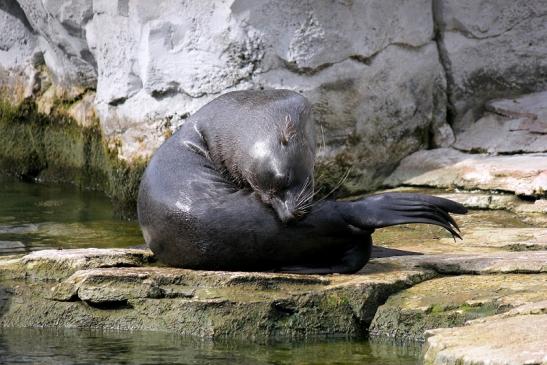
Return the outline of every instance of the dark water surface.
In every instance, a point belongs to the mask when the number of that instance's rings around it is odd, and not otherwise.
[[[114,216],[110,201],[103,193],[90,191],[80,191],[73,186],[61,185],[49,185],[26,183],[7,177],[0,177],[0,255],[5,254],[21,253],[44,248],[126,247],[144,243],[137,221],[125,221]]]
[[[299,342],[280,342],[264,344],[229,341],[214,341],[183,337],[171,334],[148,332],[105,332],[74,330],[26,329],[2,329],[0,333],[0,364],[161,364],[250,365],[275,364],[298,364],[321,365],[325,364],[410,365],[418,364],[419,348],[414,346],[394,346],[386,343],[351,340],[330,340]]]

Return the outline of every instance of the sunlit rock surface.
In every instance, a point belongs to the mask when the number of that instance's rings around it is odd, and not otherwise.
[[[462,327],[438,329],[426,332],[427,340],[424,364],[446,365],[458,363],[463,364],[498,365],[543,364],[547,363],[547,349],[545,345],[545,331],[547,327],[547,301],[523,305],[503,314],[472,321]]]
[[[9,257],[0,260],[1,293],[0,327],[66,327],[166,331],[180,334],[210,337],[228,336],[242,338],[305,337],[324,335],[339,335],[358,336],[365,333],[377,307],[391,294],[437,275],[431,270],[417,267],[407,269],[394,264],[390,270],[369,268],[365,273],[354,275],[293,275],[287,274],[198,271],[144,265],[149,251],[126,250],[124,260],[124,250],[101,250],[48,250],[21,257]],[[41,275],[34,275],[39,263]]]
[[[387,185],[395,186],[401,184],[419,186],[427,186],[441,188],[454,188],[490,190],[498,190],[510,192],[521,195],[536,197],[544,197],[547,190],[547,154],[543,153],[521,155],[495,156],[483,154],[469,154],[448,148],[422,151],[417,152],[404,159],[396,170],[386,181]]]
[[[153,254],[149,250],[126,249],[102,249],[91,248],[87,249],[49,250],[37,251],[29,254],[17,259],[9,259],[0,261],[0,268],[4,277],[20,278],[29,277],[39,280],[49,280],[47,281],[59,280],[79,270],[97,268],[135,266],[141,266],[153,261]]]
[[[450,275],[459,275],[474,274],[479,275],[520,273],[531,274],[539,274],[547,272],[547,251],[512,252],[500,251],[495,252],[481,253],[455,253],[423,255],[401,256],[389,258],[380,258],[373,262],[377,265],[382,265],[411,268],[421,268],[430,269],[441,274]]]
[[[509,154],[543,152],[547,152],[547,120],[541,121],[525,118],[512,119],[495,114],[487,114],[475,123],[467,130],[459,135],[454,147],[459,150],[469,152],[475,152]],[[547,93],[543,93],[547,99]]]
[[[489,253],[445,254],[386,258],[374,260],[374,265],[402,265],[409,268],[416,267],[427,268],[445,276],[426,281],[392,295],[377,311],[369,329],[371,334],[389,338],[420,340],[426,339],[425,364],[542,364],[547,354],[544,341],[547,294],[547,251],[507,252],[498,251]]]
[[[456,188],[468,190],[502,191],[533,198],[537,201],[537,206],[524,208],[542,212],[547,192],[547,118],[547,92],[543,91],[516,98],[491,100],[486,104],[487,112],[483,117],[470,126],[467,130],[456,135],[456,141],[451,148],[442,148],[417,152],[403,159],[398,167],[384,182],[390,186],[404,185],[411,186],[426,186],[440,188]],[[484,202],[477,201],[476,208],[485,209]],[[506,200],[507,205],[513,205],[510,201]],[[496,198],[499,206],[500,199]]]
[[[204,336],[251,336],[255,337],[292,336],[300,337],[341,334],[357,336],[366,332],[378,308],[390,295],[442,274],[502,274],[521,273],[521,289],[528,283],[532,294],[526,298],[542,298],[545,290],[531,290],[545,281],[544,275],[522,275],[546,273],[547,267],[547,256],[545,252],[504,252],[484,254],[452,254],[396,257],[375,259],[356,275],[295,275],[288,274],[197,271],[150,266],[148,251],[82,249],[78,250],[47,250],[21,257],[6,257],[0,261],[2,296],[2,313],[0,325],[10,327],[34,326],[156,330]],[[462,287],[470,287],[469,282],[480,282],[479,277],[454,277],[454,283],[449,285],[456,291],[462,281]],[[491,295],[491,283],[484,288],[478,287],[469,298]],[[509,294],[521,290],[506,280]],[[435,280],[407,290],[419,290],[423,286],[437,285]],[[494,279],[501,282],[514,276],[501,276]],[[387,330],[380,324],[373,328],[379,332]],[[397,300],[395,295],[384,307]],[[433,296],[429,302],[438,303]]]
[[[467,152],[483,152],[494,154],[509,154],[543,152],[547,152],[547,91],[543,91],[516,98],[492,100],[486,104],[487,113],[480,119],[471,125],[465,132],[458,134],[456,143],[452,146],[459,150]]]

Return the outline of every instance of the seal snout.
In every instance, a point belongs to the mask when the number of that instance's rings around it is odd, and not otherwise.
[[[281,222],[285,224],[289,224],[298,220],[295,212],[295,208],[293,207],[286,201],[277,198],[272,200],[271,204],[277,215],[281,221]]]

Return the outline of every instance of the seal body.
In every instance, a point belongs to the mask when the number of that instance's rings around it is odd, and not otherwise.
[[[396,224],[415,222],[441,225],[457,235],[453,228],[454,223],[447,212],[463,213],[466,209],[449,200],[413,194],[383,194],[353,202],[323,201],[313,205],[313,170],[315,150],[314,127],[310,119],[310,105],[304,97],[289,90],[232,91],[215,99],[191,116],[177,132],[160,146],[152,158],[142,178],[138,200],[138,217],[146,243],[160,261],[172,266],[196,269],[227,270],[273,270],[326,273],[331,272],[355,272],[369,260],[372,242],[371,235],[375,228]],[[401,206],[409,212],[402,215]]]

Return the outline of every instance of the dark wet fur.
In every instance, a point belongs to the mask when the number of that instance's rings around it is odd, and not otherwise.
[[[465,214],[466,208],[450,200],[424,195],[405,193],[391,193],[375,195],[354,202],[326,200],[311,204],[313,189],[313,161],[315,146],[313,126],[309,120],[309,103],[301,95],[285,90],[231,92],[217,98],[194,114],[177,132],[158,149],[146,170],[141,183],[138,202],[139,221],[146,241],[159,260],[169,265],[195,269],[280,271],[310,273],[357,272],[370,258],[372,244],[371,233],[377,228],[406,223],[423,223],[441,226],[459,238],[459,228],[449,213]],[[293,175],[287,176],[286,187],[295,191],[286,198],[296,219],[287,224],[281,222],[279,210],[274,210],[268,190],[268,181],[253,181],[253,175],[265,167],[250,165],[249,149],[256,141],[264,138],[279,141],[266,151],[275,157],[286,156],[280,170],[294,169]]]

